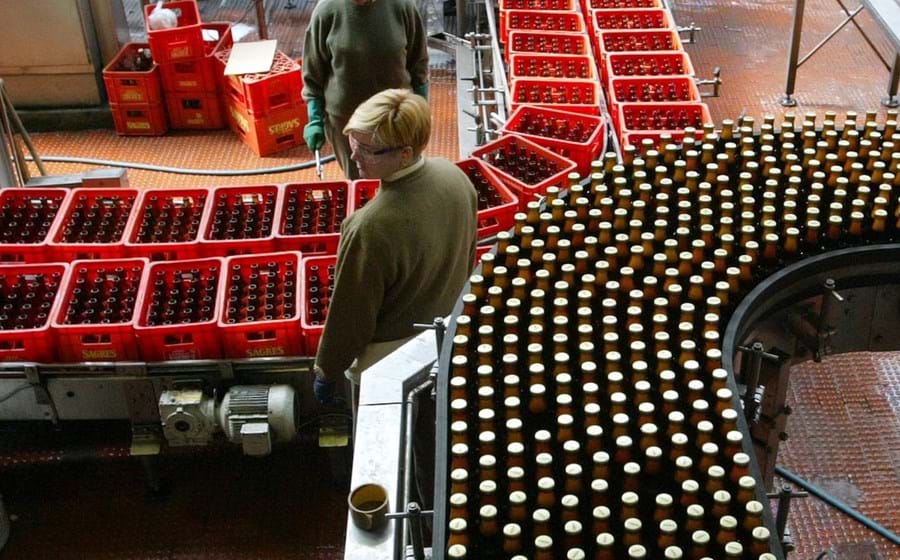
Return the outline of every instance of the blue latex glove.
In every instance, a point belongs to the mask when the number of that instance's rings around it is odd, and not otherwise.
[[[324,103],[322,99],[318,98],[311,98],[307,101],[308,123],[304,128],[304,140],[311,152],[319,149],[324,145],[325,141],[324,123],[325,119]]]
[[[313,386],[315,398],[321,404],[325,406],[335,406],[335,395],[336,383],[337,382],[316,377]]]
[[[429,87],[428,83],[424,83],[413,87],[413,92],[427,100],[429,92]]]

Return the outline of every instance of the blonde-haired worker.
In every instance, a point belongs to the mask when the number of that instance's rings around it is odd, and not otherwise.
[[[338,251],[333,294],[316,361],[315,395],[322,404],[331,404],[336,381],[344,374],[352,381],[354,401],[360,373],[414,336],[413,323],[430,323],[435,317],[448,315],[471,272],[474,260],[477,204],[476,191],[466,175],[447,159],[426,157],[422,153],[429,139],[431,120],[427,101],[409,90],[393,89],[377,93],[357,108],[343,131],[348,134],[353,158],[362,177],[383,180],[378,195],[344,222]]]
[[[428,53],[425,27],[414,0],[320,0],[315,7],[306,31],[303,55],[303,96],[307,103],[309,121],[304,130],[304,140],[311,151],[321,148],[326,140],[331,144],[337,160],[347,179],[359,179],[356,167],[350,159],[351,150],[342,131],[352,113],[361,103],[374,94],[388,88],[411,88],[426,99],[428,94]]]

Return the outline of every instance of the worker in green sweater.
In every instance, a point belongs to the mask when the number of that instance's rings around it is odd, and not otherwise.
[[[332,404],[336,382],[343,376],[350,378],[354,408],[361,372],[414,337],[413,323],[431,323],[435,317],[448,315],[473,269],[477,226],[477,194],[471,182],[461,170],[447,159],[424,157],[422,153],[430,137],[431,119],[427,101],[408,90],[392,89],[378,93],[357,108],[346,127],[353,158],[363,178],[383,180],[377,196],[343,222],[332,297],[316,360],[315,396],[323,404]]]
[[[389,88],[410,88],[425,99],[428,95],[428,57],[424,24],[413,0],[321,0],[315,7],[306,31],[303,55],[303,96],[307,104],[309,121],[304,130],[304,140],[311,151],[319,150],[327,139],[347,179],[359,179],[357,167],[350,160],[351,151],[346,137],[342,132],[351,114],[364,101],[376,93]]]

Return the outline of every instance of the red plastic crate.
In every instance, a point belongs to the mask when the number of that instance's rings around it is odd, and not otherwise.
[[[61,211],[62,219],[57,222],[49,237],[49,247],[57,260],[66,261],[81,259],[102,259],[121,258],[125,256],[125,232],[135,202],[139,193],[139,189],[125,188],[80,188],[74,190]],[[109,222],[108,226],[103,226],[102,222]],[[91,218],[90,214],[95,214],[96,218]]]
[[[160,30],[153,30],[149,28],[148,18],[156,8],[156,2],[144,5],[145,25],[151,50],[154,58],[159,64],[182,60],[196,59],[204,56],[204,43],[202,34],[200,14],[197,4],[194,0],[179,0],[166,2],[163,7],[174,10],[178,16],[178,24],[176,28]]]
[[[217,303],[224,279],[224,258],[208,258],[191,260],[159,262],[151,263],[145,270],[143,282],[145,289],[140,291],[136,304],[138,312],[134,327],[142,358],[146,361],[157,361],[195,359],[212,359],[221,357],[221,343],[218,322],[220,315]],[[177,287],[187,287],[196,284],[198,296],[191,305],[206,309],[196,318],[179,318],[179,311],[170,319],[162,317],[150,318],[155,295],[173,300],[172,307],[179,307],[189,299],[181,293],[171,294]],[[163,324],[165,320],[176,321],[170,324]]]
[[[250,253],[263,253],[275,250],[275,225],[277,218],[281,213],[282,200],[281,187],[277,185],[254,185],[252,186],[232,186],[212,188],[209,202],[210,208],[201,224],[200,248],[203,253],[212,256],[226,256]],[[234,219],[238,220],[235,231],[227,231],[233,226],[229,222]],[[248,233],[243,230],[247,226],[256,230]]]
[[[519,200],[519,207],[523,208],[538,196],[543,195],[550,186],[565,188],[568,174],[575,170],[576,166],[574,162],[558,155],[548,149],[520,136],[507,135],[480,147],[472,152],[472,157],[484,160],[503,182],[517,193]],[[545,178],[536,177],[530,180],[527,176],[522,180],[521,175],[527,173],[528,163],[533,160],[543,164],[549,169]],[[497,157],[509,157],[512,153],[517,157],[526,158],[517,162],[518,174],[514,175],[498,166]]]
[[[205,94],[217,92],[219,82],[216,78],[217,67],[209,56],[203,58],[167,63],[160,66],[160,71],[163,85],[167,94],[171,92],[184,93]]]
[[[572,11],[556,10],[509,10],[506,15],[506,33],[516,30],[527,30],[574,33],[582,33],[586,32],[585,22],[580,13]]]
[[[610,112],[614,119],[615,124],[618,125],[618,106],[622,103],[667,103],[674,102],[678,103],[699,102],[701,98],[699,90],[693,78],[686,76],[671,77],[648,78],[640,77],[616,78],[610,80],[608,89]]]
[[[591,10],[600,9],[621,9],[644,8],[661,8],[663,5],[661,0],[582,0],[582,6],[586,14]]]
[[[230,22],[212,22],[201,24],[201,31],[203,46],[203,56],[166,62],[159,65],[161,83],[165,92],[204,94],[218,93],[221,88],[221,78],[217,75],[225,69],[220,68],[215,58],[214,53],[224,49],[230,49],[233,45],[233,37]]]
[[[71,190],[59,188],[1,188],[0,193],[0,262],[45,262],[52,261],[52,254],[47,244],[54,226],[62,219],[62,210],[70,194]]]
[[[508,61],[511,54],[522,53],[535,53],[571,55],[591,55],[591,48],[586,34],[580,33],[547,32],[535,31],[510,31],[505,46],[505,56]]]
[[[231,257],[225,260],[226,273],[224,289],[220,291],[220,304],[221,316],[219,323],[225,357],[242,358],[286,356],[300,356],[304,354],[303,336],[301,332],[300,317],[301,286],[299,273],[301,256],[300,252],[285,252]],[[248,298],[263,295],[263,300],[255,305],[241,303],[242,298]],[[248,285],[266,286],[273,283],[275,287],[262,289],[260,294],[255,292]],[[259,276],[256,280],[250,277],[253,273]],[[254,314],[250,314],[250,307],[255,308]],[[235,282],[236,277],[240,277],[240,282]],[[235,298],[236,303],[231,303],[231,298]],[[233,307],[238,313],[232,313]],[[274,318],[265,319],[267,315]]]
[[[499,29],[500,37],[505,37],[507,33],[507,15],[510,10],[542,10],[575,11],[579,8],[575,0],[501,0],[499,4]]]
[[[51,328],[58,343],[58,357],[63,362],[139,360],[140,356],[134,332],[137,296],[141,292],[144,269],[150,264],[146,258],[112,260],[79,260],[71,263],[62,285],[60,303],[52,319]],[[76,297],[76,289],[87,295],[89,289],[98,289],[97,302],[82,299],[84,295]],[[101,313],[109,308],[114,311],[105,317]],[[121,307],[109,303],[111,298],[115,298]]]
[[[116,133],[123,136],[154,136],[166,134],[168,128],[165,106],[161,103],[155,104],[123,104],[109,103]]]
[[[545,79],[589,79],[596,80],[598,76],[593,57],[581,55],[576,56],[532,54],[512,54],[508,66],[510,79],[525,78],[529,77]]]
[[[601,58],[600,64],[605,64],[605,59],[611,52],[631,52],[682,51],[683,47],[677,31],[669,30],[639,31],[635,30],[608,30],[596,32],[596,49]]]
[[[514,222],[513,218],[519,207],[519,199],[501,180],[489,166],[480,159],[471,158],[454,163],[465,172],[475,187],[478,194],[477,231],[477,238],[482,239],[511,228]]]
[[[594,80],[549,80],[538,78],[518,78],[512,81],[511,90],[511,110],[515,111],[519,106],[526,104],[542,107],[548,107],[590,115],[599,115],[602,96],[599,82]]]
[[[221,49],[214,54],[219,68],[218,73],[221,78],[222,91],[226,97],[243,105],[250,114],[258,117],[267,115],[277,110],[294,107],[303,103],[301,92],[303,84],[300,64],[282,52],[277,50],[270,72],[238,75],[228,76],[223,73],[230,54],[230,49]]]
[[[173,129],[202,129],[206,130],[224,128],[225,124],[221,101],[216,93],[198,93],[166,92],[166,102],[170,124]]]
[[[210,199],[210,188],[192,188],[190,189],[153,189],[143,190],[136,201],[132,215],[126,230],[125,240],[126,254],[135,257],[146,257],[152,260],[165,260],[192,259],[200,256],[200,248],[199,239],[204,215]]]
[[[305,254],[336,254],[340,233],[340,225],[353,209],[347,200],[352,200],[350,181],[329,181],[311,183],[294,183],[285,185],[283,192],[283,204],[277,218],[276,247],[283,251],[298,250]],[[324,231],[319,231],[318,223],[312,224],[313,215],[318,217],[325,200],[330,201],[327,206],[327,218],[323,221]],[[307,228],[296,221],[305,211],[300,202],[309,201],[310,222]],[[343,205],[343,216],[338,206]]]
[[[348,213],[348,215],[362,208],[376,196],[381,184],[381,180],[365,179],[360,179],[353,181],[351,188],[351,194],[352,205]]]
[[[606,122],[602,116],[587,115],[529,105],[521,105],[513,113],[501,129],[502,133],[522,136],[575,162],[579,173],[583,176],[589,175],[591,163],[605,151],[606,137]],[[572,139],[560,137],[561,134],[573,134]]]
[[[300,306],[301,327],[304,338],[306,353],[312,356],[316,354],[323,331],[333,284],[333,275],[328,274],[328,266],[334,267],[336,263],[336,256],[315,256],[303,258],[301,264],[301,279],[300,283],[302,291]],[[313,298],[317,298],[321,305],[312,305]],[[317,288],[315,292],[310,292],[313,287]],[[313,280],[318,277],[318,281]]]
[[[8,311],[4,311],[0,317],[0,361],[22,361],[51,362],[55,360],[56,348],[50,332],[50,321],[59,304],[60,286],[69,266],[67,263],[47,263],[45,264],[21,264],[0,266],[0,306],[13,305]],[[26,311],[23,307],[26,303],[28,297],[33,311]],[[27,315],[21,322],[17,320],[21,314]],[[19,289],[13,291],[17,284]],[[35,294],[32,300],[30,294]]]
[[[120,103],[159,104],[162,100],[161,78],[159,66],[154,62],[149,70],[135,70],[133,61],[139,50],[149,48],[149,43],[129,43],[124,45],[117,55],[103,70],[103,78],[110,103]]]
[[[204,55],[213,60],[215,52],[225,49],[229,49],[233,46],[234,42],[232,30],[232,23],[228,22],[204,22],[202,26],[204,45]]]
[[[604,84],[614,77],[645,76],[649,77],[675,75],[686,75],[693,76],[695,72],[688,54],[679,51],[671,52],[621,53],[611,53],[607,55],[605,63],[602,68]]]
[[[706,104],[694,102],[695,103],[624,103],[619,105],[619,113],[620,133],[647,130],[659,131],[664,130],[682,130],[688,127],[702,128],[703,124],[713,122]]]
[[[266,116],[257,118],[250,114],[243,105],[233,100],[226,100],[226,110],[228,123],[233,132],[259,156],[263,157],[304,145],[303,130],[308,120],[306,105],[297,105],[276,111]]]
[[[608,30],[630,30],[675,29],[674,19],[670,11],[664,8],[634,8],[632,9],[605,9],[591,10],[588,22],[593,32]]]

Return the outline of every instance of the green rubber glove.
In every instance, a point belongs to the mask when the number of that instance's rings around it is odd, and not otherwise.
[[[413,92],[427,100],[429,92],[429,87],[428,83],[424,83],[413,87]]]
[[[313,151],[320,149],[325,143],[324,123],[325,119],[324,103],[321,98],[311,98],[307,101],[308,123],[304,128],[303,134],[305,142],[310,150]]]

